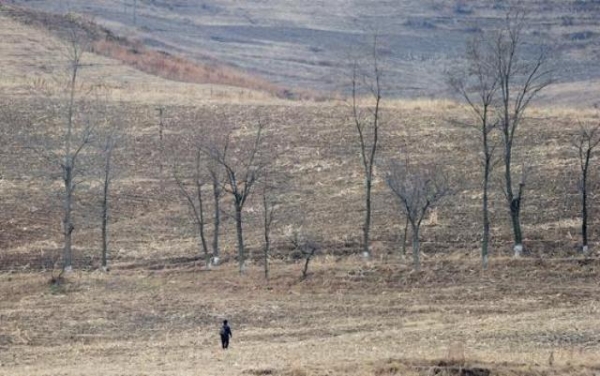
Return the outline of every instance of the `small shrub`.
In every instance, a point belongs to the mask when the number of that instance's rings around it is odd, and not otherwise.
[[[460,15],[469,15],[473,14],[473,8],[464,3],[459,3],[455,5],[454,9],[454,13]]]
[[[57,275],[53,274],[48,282],[50,289],[51,294],[56,295],[61,294],[65,294],[66,292],[66,286],[67,281],[63,274],[64,274],[64,271],[62,271]]]
[[[410,27],[416,29],[436,29],[436,25],[432,22],[428,20],[424,19],[410,18],[405,22],[405,26]]]
[[[578,32],[570,34],[569,34],[568,38],[573,41],[582,40],[586,40],[590,39],[596,35],[594,32],[590,31],[580,31],[582,32]]]
[[[575,22],[574,23],[574,18],[571,16],[563,16],[561,19],[562,26],[574,26]]]
[[[276,373],[273,369],[267,368],[263,369],[253,369],[243,372],[250,375],[260,376],[271,375],[275,375]]]
[[[398,364],[394,363],[390,364],[389,364],[376,368],[374,372],[374,375],[378,376],[399,375],[401,370],[401,368]]]

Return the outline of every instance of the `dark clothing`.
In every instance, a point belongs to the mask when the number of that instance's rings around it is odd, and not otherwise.
[[[224,325],[221,327],[220,334],[222,346],[223,349],[227,349],[229,345],[229,340],[231,336],[232,338],[232,333],[231,329],[228,325]]]
[[[221,339],[222,347],[223,349],[227,349],[229,345],[229,336],[221,335]]]

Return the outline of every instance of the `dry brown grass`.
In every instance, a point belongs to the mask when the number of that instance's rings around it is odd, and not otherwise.
[[[133,46],[123,45],[113,41],[102,40],[94,43],[92,50],[94,53],[114,59],[147,73],[171,80],[189,83],[210,84],[236,87],[261,91],[277,96],[283,95],[283,90],[265,81],[225,66],[215,63],[211,65],[203,65],[178,57],[155,51],[149,50],[140,44]]]
[[[16,376],[29,375],[295,375],[462,375],[456,369],[486,369],[497,375],[594,375],[600,365],[596,356],[600,349],[597,281],[600,265],[597,260],[585,266],[570,262],[550,262],[540,266],[527,261],[497,260],[489,273],[480,274],[472,260],[438,260],[426,262],[422,275],[413,275],[403,262],[366,264],[351,258],[340,262],[317,261],[309,280],[299,282],[300,265],[275,264],[272,282],[265,285],[258,268],[249,270],[247,275],[241,277],[231,264],[206,273],[189,263],[170,270],[156,271],[115,269],[111,274],[74,272],[63,287],[48,286],[48,274],[0,274],[2,306],[2,346],[0,374]],[[223,351],[219,348],[217,329],[222,318],[231,319],[234,331],[231,350]],[[550,353],[555,360],[549,364]]]

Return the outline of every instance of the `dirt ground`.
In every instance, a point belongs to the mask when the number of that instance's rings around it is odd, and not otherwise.
[[[262,279],[258,264],[241,277],[232,263],[207,272],[191,264],[174,265],[159,271],[116,269],[107,274],[76,272],[69,275],[62,286],[49,285],[50,273],[0,274],[0,352],[0,375],[427,375],[438,374],[447,375],[596,375],[600,373],[600,307],[598,289],[600,260],[573,259],[548,261],[496,259],[488,272],[482,274],[477,263],[456,258],[427,259],[420,275],[411,272],[407,261],[399,259],[367,263],[357,260],[317,260],[307,281],[299,281],[300,264],[276,264],[269,284]],[[229,351],[219,349],[218,326],[225,317],[231,321],[234,335]]]

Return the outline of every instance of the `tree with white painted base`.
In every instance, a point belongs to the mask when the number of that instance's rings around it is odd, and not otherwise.
[[[355,61],[352,67],[351,86],[351,98],[352,122],[357,132],[361,162],[364,175],[365,209],[365,216],[363,226],[362,253],[365,258],[371,258],[370,243],[370,238],[372,207],[372,190],[376,156],[379,146],[379,132],[381,124],[382,74],[379,59],[377,36],[375,36],[373,42],[368,69],[363,69],[358,61]]]
[[[521,223],[521,212],[526,181],[526,171],[524,162],[519,179],[515,179],[513,152],[516,134],[519,127],[524,122],[526,111],[533,100],[537,97],[539,93],[551,83],[550,71],[546,68],[548,64],[548,56],[546,48],[539,47],[537,53],[535,48],[527,45],[525,39],[525,28],[528,22],[525,12],[513,6],[507,13],[502,28],[487,35],[483,39],[485,52],[490,54],[494,63],[491,67],[489,74],[497,79],[499,87],[499,104],[495,107],[500,119],[499,126],[502,135],[505,187],[504,192],[509,209],[514,239],[514,253],[517,258],[523,251],[523,237]],[[525,55],[534,53],[532,58],[526,58]],[[517,186],[513,185],[515,180],[518,180]]]
[[[495,62],[494,55],[484,48],[484,40],[480,37],[476,37],[467,44],[467,65],[451,73],[449,77],[449,86],[466,104],[471,113],[474,120],[461,123],[476,131],[480,141],[479,151],[482,155],[482,167],[483,171],[482,188],[482,225],[483,229],[481,250],[482,266],[484,270],[488,267],[490,234],[489,193],[490,178],[495,162],[494,154],[496,146],[492,138],[492,132],[498,127],[498,121],[494,108],[499,88],[499,80],[497,75],[493,74]]]
[[[269,162],[268,157],[264,152],[265,146],[263,134],[266,125],[259,119],[257,123],[256,132],[250,144],[244,146],[241,140],[239,146],[232,148],[232,139],[231,134],[227,135],[222,145],[215,144],[205,147],[205,153],[224,170],[225,179],[224,192],[232,197],[234,206],[237,240],[239,271],[244,272],[246,259],[243,230],[243,209]]]
[[[589,169],[591,160],[594,156],[594,152],[596,148],[600,143],[600,124],[592,127],[582,126],[572,142],[577,152],[578,159],[581,176],[579,183],[579,190],[581,194],[581,211],[582,221],[581,225],[582,245],[581,251],[586,254],[589,252],[588,235],[588,222],[589,212],[588,208],[589,182],[590,173]]]

